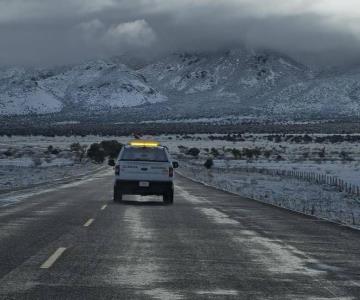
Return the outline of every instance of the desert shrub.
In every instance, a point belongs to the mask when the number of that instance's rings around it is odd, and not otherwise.
[[[236,136],[234,135],[229,134],[225,136],[224,139],[224,140],[229,141],[236,141]]]
[[[350,161],[354,160],[350,157],[349,153],[348,153],[345,151],[341,151],[339,155],[342,160],[345,161]]]
[[[303,141],[306,143],[311,143],[313,141],[312,137],[307,134],[305,136],[304,134]]]
[[[252,148],[253,155],[257,157],[259,157],[261,155],[261,151],[259,147],[258,149],[257,147],[253,149]]]
[[[87,156],[93,161],[97,163],[103,163],[106,157],[104,149],[102,148],[100,144],[96,143],[92,143],[94,144],[91,144],[87,152]]]
[[[73,152],[80,152],[82,149],[82,145],[81,147],[80,143],[74,143],[70,145],[70,150]]]
[[[209,158],[205,161],[204,166],[205,168],[210,169],[213,167],[214,163],[213,164],[213,159]]]
[[[254,150],[255,149],[244,148],[242,152],[244,156],[248,158],[248,159],[252,159],[256,153]]]
[[[106,157],[109,157],[110,161],[112,158],[112,160],[116,159],[119,154],[121,150],[123,145],[115,140],[110,140],[106,141],[106,140],[99,143],[95,143],[91,144],[87,152],[87,156],[93,161],[97,163],[102,163],[104,162]]]
[[[55,148],[51,145],[50,144],[47,148],[47,153],[51,153],[54,149]]]
[[[83,146],[78,143],[74,143],[70,145],[70,150],[76,154],[80,162],[81,162],[85,155],[86,151],[86,145]]]
[[[198,148],[192,147],[194,148],[190,148],[187,152],[187,153],[185,154],[190,155],[194,157],[196,157],[200,154],[200,150]]]
[[[60,152],[60,150],[56,148],[52,150],[51,153],[51,154],[56,155],[58,155]]]
[[[264,153],[264,157],[268,159],[269,159],[272,153],[272,151],[270,150],[265,150]]]
[[[233,148],[232,150],[231,148],[231,152],[235,159],[240,159],[242,158],[242,154],[240,150],[238,149]]]
[[[292,140],[293,136],[294,135],[288,135],[285,137],[285,141],[287,141]]]
[[[100,144],[105,153],[105,156],[109,156],[108,157],[113,159],[117,158],[121,150],[123,145],[117,141],[115,140],[109,140],[107,141],[102,141]]]
[[[293,139],[292,137],[291,142],[296,143],[301,143],[303,139],[302,136],[293,136]]]
[[[218,157],[220,155],[219,151],[215,148],[211,148],[210,152],[213,157]]]
[[[109,160],[108,158],[108,165],[114,167],[116,163],[114,159],[110,158]]]
[[[7,149],[9,150],[6,150],[3,154],[8,157],[12,156],[14,153],[10,150],[12,149]]]

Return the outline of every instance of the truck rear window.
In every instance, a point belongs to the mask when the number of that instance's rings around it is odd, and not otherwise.
[[[163,162],[168,162],[168,159],[164,149],[158,148],[147,148],[143,147],[145,148],[124,148],[124,150],[120,158],[121,161],[144,161]]]

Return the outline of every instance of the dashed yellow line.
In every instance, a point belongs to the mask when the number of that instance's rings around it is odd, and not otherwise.
[[[94,219],[89,219],[84,225],[84,227],[89,227],[94,221]]]
[[[67,249],[63,247],[59,247],[52,255],[42,264],[40,268],[43,269],[49,269],[59,258],[64,252]]]

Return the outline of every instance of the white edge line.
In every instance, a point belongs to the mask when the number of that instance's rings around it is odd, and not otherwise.
[[[105,210],[107,208],[107,204],[106,204],[102,206],[101,209],[101,210]]]
[[[63,247],[59,247],[52,255],[42,264],[40,268],[43,269],[49,269],[64,252],[67,249]]]
[[[94,219],[90,219],[82,226],[87,227],[89,227],[94,221]]]

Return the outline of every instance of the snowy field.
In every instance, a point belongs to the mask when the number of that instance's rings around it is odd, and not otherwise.
[[[37,186],[47,184],[59,183],[93,173],[104,168],[103,166],[92,163],[86,156],[87,143],[79,146],[71,149],[71,145],[75,143],[70,139],[57,143],[37,137],[36,139],[32,138],[14,138],[2,137],[0,144],[0,194]]]
[[[262,174],[258,172],[244,172],[244,169],[253,169],[280,170],[303,172],[320,176],[326,176],[340,180],[347,186],[355,188],[360,186],[360,147],[356,137],[345,136],[332,138],[325,135],[314,135],[304,141],[295,137],[291,139],[285,136],[270,141],[268,135],[245,135],[241,137],[242,141],[233,141],[223,140],[221,136],[216,137],[199,136],[188,136],[174,142],[168,142],[171,150],[175,152],[181,163],[180,173],[197,181],[253,199],[306,214],[323,218],[360,229],[360,197],[349,192],[326,184],[318,183],[285,176],[277,176]],[[210,169],[204,168],[204,164],[210,158],[213,164]],[[196,148],[200,151],[198,155],[191,155],[191,148]],[[176,143],[178,148],[176,152]]]
[[[222,168],[214,168],[210,170],[206,170],[200,165],[193,162],[186,161],[182,161],[182,167],[180,174],[199,182],[216,187],[223,190],[238,194],[242,196],[309,215],[329,220],[356,228],[360,229],[360,200],[358,197],[339,191],[333,187],[325,185],[320,185],[281,176],[269,176],[257,173],[249,173],[233,170],[226,171]]]
[[[199,181],[251,198],[305,213],[360,228],[360,201],[359,197],[325,184],[318,184],[284,176],[272,176],[254,172],[248,173],[244,172],[244,168],[263,168],[269,170],[288,170],[331,176],[355,186],[360,186],[360,140],[359,136],[308,135],[286,135],[276,136],[264,134],[247,134],[232,136],[200,134],[196,135],[174,135],[144,136],[143,139],[155,139],[168,147],[170,151],[181,163],[180,173]],[[125,145],[132,137],[93,136],[77,137],[41,137],[37,136],[27,137],[16,136],[10,137],[0,137],[0,192],[12,190],[64,178],[93,172],[100,167],[106,168],[106,161],[103,165],[93,164],[87,159],[85,153],[87,148],[93,143],[105,140],[117,140]],[[204,165],[205,160],[211,160],[213,164],[209,170]],[[82,147],[74,151],[70,149],[75,142]]]

